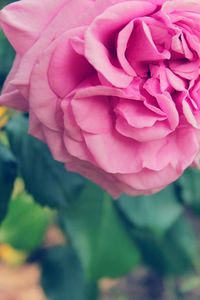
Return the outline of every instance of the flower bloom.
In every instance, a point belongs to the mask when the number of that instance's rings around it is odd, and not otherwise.
[[[199,152],[200,100],[200,6],[199,0],[63,0],[22,0],[6,6],[0,13],[0,25],[16,52],[15,62],[6,82],[0,99],[0,103],[20,110],[29,111],[30,118],[29,133],[47,143],[55,159],[64,163],[67,169],[77,172],[99,184],[115,197],[123,192],[133,195],[153,193],[161,189],[178,178],[188,166],[197,162]]]

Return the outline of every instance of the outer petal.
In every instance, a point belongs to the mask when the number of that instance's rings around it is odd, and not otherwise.
[[[28,50],[39,36],[44,29],[50,22],[67,1],[65,0],[42,0],[44,1],[36,0],[22,0],[18,2],[15,2],[5,7],[0,13],[0,23],[7,37],[15,49],[19,54],[22,54]]]
[[[116,132],[109,133],[96,135],[84,133],[84,137],[88,148],[97,162],[98,166],[105,171],[111,173],[126,173],[137,172],[141,170],[142,166],[140,156],[136,160],[137,154],[137,143],[130,139],[122,136]]]
[[[0,104],[2,104],[6,106],[11,107],[11,108],[23,111],[28,111],[28,107],[26,99],[15,89],[11,92],[7,93],[0,96]]]
[[[50,58],[51,58],[50,54],[52,50],[49,48],[45,53],[46,55],[41,56],[34,68],[31,75],[30,88],[30,94],[29,99],[30,107],[29,109],[35,114],[42,124],[54,130],[60,131],[60,125],[57,121],[56,116],[57,110],[59,107],[58,105],[59,101],[58,97],[53,93],[50,87],[47,75],[49,63]]]
[[[23,55],[15,77],[14,84],[18,87],[25,97],[29,96],[27,87],[30,81],[30,76],[34,65],[40,55],[57,37],[70,30],[77,27],[87,25],[91,23],[95,16],[102,12],[97,8],[94,1],[90,0],[49,0],[42,1],[38,0],[22,0],[8,6],[0,12],[0,25],[4,30],[10,41],[18,52]],[[43,14],[38,16],[41,5],[43,8]],[[51,19],[46,20],[46,13],[51,15]],[[39,23],[38,27],[32,22]],[[12,18],[14,14],[18,17]],[[46,23],[43,25],[43,18]],[[31,21],[31,26],[27,25]],[[51,10],[47,11],[50,6]],[[33,9],[29,9],[30,6]]]
[[[136,195],[153,192],[151,191],[139,190],[135,189],[130,185],[118,179],[116,175],[110,174],[94,166],[87,162],[82,161],[78,161],[75,159],[73,159],[67,163],[65,165],[68,170],[79,173],[85,177],[91,180],[102,187],[103,188],[115,198],[119,197],[121,193],[126,193],[132,195]]]
[[[16,88],[15,85],[12,84],[12,81],[17,71],[20,62],[20,58],[18,55],[15,60],[12,68],[4,84],[2,95],[0,95],[0,104],[2,104],[9,107],[23,111],[28,111],[29,104],[28,102],[23,96]]]
[[[138,173],[126,174],[122,174],[116,175],[117,179],[120,180],[130,186],[132,189],[137,191],[137,194],[139,194],[139,190],[142,193],[146,194],[150,194],[156,191],[160,190],[177,179],[181,174],[182,172],[178,171],[175,169],[169,164],[163,169],[159,171],[155,171],[147,169],[143,169],[142,171]]]
[[[67,169],[71,171],[80,173],[83,176],[89,179],[98,184],[103,188],[107,190],[112,196],[116,198],[124,191],[123,185],[123,183],[121,188],[120,186],[120,181],[115,178],[116,177],[111,174],[109,174],[100,169],[93,166],[90,163],[82,161],[78,161],[75,159],[65,164]]]

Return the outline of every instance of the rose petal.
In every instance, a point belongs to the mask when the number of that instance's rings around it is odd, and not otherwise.
[[[71,105],[71,99],[67,99],[63,101],[62,101],[61,105],[64,115],[63,119],[64,119],[65,134],[67,134],[70,138],[80,142],[83,140],[80,128],[78,126],[74,118]]]
[[[78,98],[77,100],[76,95],[73,100],[71,102],[73,114],[76,121],[81,130],[85,131],[85,132],[97,134],[106,133],[112,130],[112,116],[110,110],[110,105],[109,101],[106,97],[100,96],[96,96],[85,98]]]
[[[164,49],[163,53],[159,52],[152,38],[151,33],[148,27],[145,23],[146,22],[142,21],[139,20],[134,22],[134,29],[129,41],[129,43],[127,49],[127,58],[129,62],[131,65],[136,61],[157,61],[170,58],[170,54],[169,51],[165,50]]]
[[[50,88],[47,73],[50,59],[52,50],[51,46],[47,51],[46,50],[40,58],[32,71],[30,86],[30,96],[29,100],[30,108],[41,122],[46,126],[52,129],[52,130],[56,130],[60,131],[60,127],[56,119],[56,114],[58,106],[58,99],[57,97]]]
[[[105,171],[111,173],[128,173],[140,171],[142,166],[140,158],[136,159],[135,158],[137,155],[137,143],[128,138],[123,137],[114,131],[109,133],[96,135],[84,133],[85,142],[89,150],[92,154],[96,161],[99,167]]]
[[[15,49],[19,54],[24,54],[33,44],[40,35],[45,28],[51,21],[63,6],[67,0],[45,0],[41,1],[37,0],[21,0],[21,1],[10,4],[0,11],[0,23],[7,37]]]
[[[125,119],[121,117],[118,117],[116,121],[116,130],[121,134],[127,137],[129,137],[138,141],[142,142],[146,142],[155,140],[163,138],[168,135],[171,131],[167,122],[158,122],[152,127],[139,128],[135,128],[129,125]]]
[[[50,21],[43,31],[39,33],[38,39],[35,42],[27,52],[21,58],[20,64],[17,71],[14,82],[26,98],[28,95],[28,90],[27,86],[29,85],[32,69],[38,58],[44,50],[48,48],[51,43],[57,39],[57,37],[70,30],[77,27],[86,25],[90,23],[96,15],[101,12],[95,5],[95,1],[85,0],[86,1],[79,0],[73,1],[75,0],[61,0],[65,3],[60,10],[53,12],[56,13],[52,16]],[[45,0],[41,2],[40,0],[32,0],[35,4],[35,11],[27,10],[27,16],[28,20],[24,25],[23,20],[24,9],[20,9],[19,4],[22,3],[22,7],[26,2],[25,8],[29,9],[30,0],[22,0],[10,5],[15,5],[16,10],[18,10],[19,15],[17,18],[18,22],[21,18],[22,22],[22,27],[29,23],[29,20],[32,20],[33,16],[37,16],[34,18],[34,22],[38,22],[38,3],[43,6],[44,6],[45,12],[49,13],[46,9],[49,4],[49,0]],[[34,27],[29,26],[31,27],[25,28],[21,31],[14,32],[13,39],[15,42],[20,41],[22,32],[22,38],[24,36],[31,35]],[[11,16],[8,21],[11,22],[12,14],[12,9],[10,12],[8,5],[8,10],[5,12],[9,15],[11,12]],[[50,1],[55,4],[55,0]],[[79,17],[74,18],[75,15]],[[23,91],[22,92],[21,87],[23,87]],[[20,44],[24,44],[21,41]]]
[[[176,74],[181,77],[190,80],[195,79],[199,74],[199,69],[200,61],[191,62],[181,63],[171,61],[169,65],[170,65],[170,69]]]
[[[169,83],[175,90],[180,91],[184,91],[186,87],[186,85],[185,81],[176,75],[168,68],[166,68],[166,72],[167,78],[169,82]]]
[[[93,70],[92,68],[84,57],[76,53],[72,47],[70,41],[71,36],[76,36],[82,33],[83,28],[79,28],[68,32],[61,37],[58,42],[56,42],[55,50],[53,51],[49,66],[48,73],[49,82],[52,89],[59,97],[64,98],[69,92],[80,84],[84,79],[89,77]]]
[[[5,94],[0,95],[0,104],[3,105],[10,107],[14,109],[20,110],[23,111],[28,111],[28,104],[25,98],[15,89],[11,92],[9,92]]]
[[[112,6],[105,10],[103,14],[98,16],[90,26],[86,32],[85,37],[85,54],[88,60],[94,67],[98,72],[102,73],[107,80],[111,82],[114,86],[119,87],[126,87],[131,83],[132,77],[119,68],[114,66],[111,62],[108,54],[108,50],[103,42],[107,39],[109,39],[109,35],[131,20],[135,18],[143,16],[151,13],[155,10],[156,6],[151,3],[143,1],[127,1]]]
[[[138,128],[148,127],[152,127],[155,123],[157,121],[161,121],[166,119],[166,116],[161,116],[146,108],[143,103],[136,101],[120,100],[115,109],[115,111],[125,119],[129,125]]]
[[[126,56],[126,52],[128,41],[131,35],[133,28],[133,22],[130,22],[119,32],[117,42],[117,53],[119,61],[122,67],[129,75],[134,76],[136,75],[136,73],[131,66],[127,60]]]
[[[84,142],[79,142],[75,140],[70,138],[68,135],[64,134],[64,144],[66,148],[70,155],[74,157],[84,161],[88,161],[93,164],[95,163],[95,162]]]
[[[167,166],[159,171],[155,171],[147,169],[143,169],[142,171],[138,173],[126,174],[117,174],[116,176],[118,180],[120,180],[128,185],[133,189],[144,194],[150,194],[153,192],[159,191],[160,190],[177,179],[181,174],[181,172],[174,169],[170,164]]]
[[[14,62],[11,70],[4,83],[3,90],[2,88],[2,93],[0,96],[0,104],[2,104],[9,107],[23,111],[28,111],[29,105],[28,101],[24,97],[18,90],[12,82],[14,78],[20,63],[20,57],[17,55]]]
[[[199,128],[199,126],[191,108],[187,101],[184,99],[182,103],[183,108],[183,112],[186,118],[186,119],[189,123],[190,124],[194,127],[197,128]]]
[[[168,119],[171,129],[175,129],[178,125],[179,121],[179,117],[177,109],[175,104],[169,93],[165,92],[163,93],[159,93],[158,85],[158,81],[153,78],[151,78],[145,82],[144,88],[149,92],[149,94],[156,98],[157,102],[161,109],[168,117]]]

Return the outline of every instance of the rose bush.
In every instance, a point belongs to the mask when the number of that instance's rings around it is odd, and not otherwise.
[[[161,189],[179,177],[188,166],[198,163],[200,112],[200,4],[199,0],[134,0],[130,1],[116,0],[23,0],[6,6],[0,13],[0,25],[16,52],[16,59],[6,82],[0,99],[0,103],[20,110],[29,111],[30,119],[29,133],[47,143],[54,157],[65,164],[66,168],[79,173],[99,184],[115,197],[124,192],[132,195],[153,193]]]

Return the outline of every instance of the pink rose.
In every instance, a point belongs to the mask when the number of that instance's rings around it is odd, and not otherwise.
[[[124,192],[132,195],[153,193],[161,189],[178,178],[189,165],[196,163],[200,148],[199,140],[200,110],[200,0],[129,0],[22,0],[5,7],[0,13],[0,25],[17,53],[15,62],[6,82],[3,93],[0,98],[0,103],[22,110],[29,111],[30,117],[30,133],[48,144],[54,157],[65,164],[67,169],[77,172],[99,184],[115,197]]]

